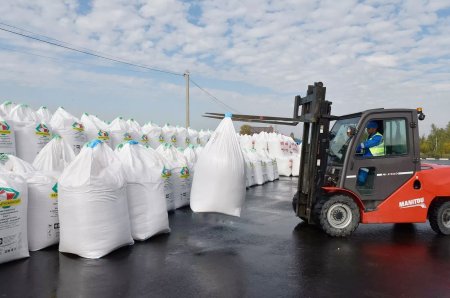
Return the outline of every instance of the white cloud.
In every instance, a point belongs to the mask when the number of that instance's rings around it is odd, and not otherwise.
[[[327,95],[336,102],[332,107],[336,113],[352,112],[369,107],[411,106],[421,104],[420,99],[427,98],[423,106],[436,116],[427,118],[428,123],[446,124],[448,117],[440,108],[449,97],[450,66],[448,55],[450,44],[450,18],[438,17],[437,10],[450,8],[447,0],[422,1],[414,0],[400,2],[372,0],[366,1],[313,1],[209,0],[194,2],[171,0],[93,0],[91,9],[85,14],[79,15],[77,0],[53,1],[6,0],[0,7],[4,22],[123,59],[181,73],[188,68],[195,76],[197,82],[231,105],[239,106],[242,113],[281,114],[290,117],[293,95],[305,93],[306,85],[321,79],[328,88]],[[7,89],[3,88],[6,97],[16,94],[31,95],[37,90],[57,91],[58,95],[68,92],[77,92],[74,84],[84,91],[83,96],[103,97],[105,93],[117,100],[131,87],[134,98],[152,98],[152,104],[164,98],[184,98],[184,84],[166,76],[147,79],[127,73],[93,70],[21,54],[2,51],[0,57],[3,61],[0,76]],[[59,57],[78,57],[82,62],[87,59],[63,50],[0,32],[0,46],[16,47],[44,55]],[[192,86],[193,100],[199,103],[192,118],[199,123],[207,123],[198,117],[202,106],[209,109],[218,108],[200,91]],[[243,82],[253,91],[240,92],[237,86],[235,92],[221,87],[221,80]],[[200,15],[188,16],[193,4]],[[214,88],[207,88],[208,80],[214,80]],[[279,102],[280,95],[293,94]],[[182,108],[172,115],[182,115]],[[263,88],[272,92],[258,91],[258,87]],[[122,110],[119,106],[110,112]],[[166,108],[162,102],[160,108]]]

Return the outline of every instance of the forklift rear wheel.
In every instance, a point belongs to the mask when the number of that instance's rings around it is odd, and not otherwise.
[[[355,202],[349,197],[341,195],[337,195],[329,198],[324,201],[320,211],[320,224],[323,230],[329,235],[335,237],[342,237],[349,236],[358,227],[360,220],[360,214],[359,209]]]
[[[430,225],[436,233],[446,235],[450,235],[450,201],[445,201],[441,200],[433,204],[430,212],[429,219]]]

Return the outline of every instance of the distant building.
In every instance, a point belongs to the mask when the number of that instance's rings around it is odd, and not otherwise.
[[[253,134],[257,134],[261,132],[265,132],[270,133],[274,132],[274,128],[272,126],[264,127],[255,127],[251,126],[252,135]]]

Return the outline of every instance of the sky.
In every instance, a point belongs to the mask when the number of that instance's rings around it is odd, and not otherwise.
[[[53,111],[60,105],[79,118],[84,111],[93,114],[108,122],[118,116],[135,119],[142,124],[151,121],[160,124],[185,125],[186,83],[183,73],[189,71],[191,80],[197,84],[190,83],[190,109],[191,127],[198,129],[214,129],[219,121],[200,117],[205,112],[231,112],[235,113],[292,117],[295,94],[304,96],[308,85],[321,80],[327,88],[327,99],[333,101],[332,114],[339,115],[375,108],[423,108],[427,118],[420,123],[420,134],[428,134],[432,123],[443,128],[450,120],[450,0],[375,1],[234,0],[221,1],[215,0],[188,1],[174,0],[3,0],[0,9],[0,27],[104,56],[157,69],[164,72],[134,67],[67,50],[0,30],[0,99],[29,104],[36,108],[44,104]],[[276,127],[282,132],[300,134],[299,128]]]

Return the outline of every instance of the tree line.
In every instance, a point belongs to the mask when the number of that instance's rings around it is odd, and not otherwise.
[[[434,124],[432,124],[430,134],[427,136],[423,135],[420,139],[420,148],[421,156],[423,157],[446,158],[450,158],[450,121],[445,128],[439,128]]]

